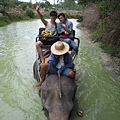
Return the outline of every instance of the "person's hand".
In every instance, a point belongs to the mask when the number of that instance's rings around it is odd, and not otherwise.
[[[65,66],[63,66],[59,69],[58,69],[57,73],[60,74],[62,74],[63,70],[64,72]]]
[[[69,34],[66,30],[64,33],[65,35],[69,35]]]
[[[60,33],[62,36],[65,32],[65,30],[62,30]]]
[[[65,29],[66,25],[63,23],[62,24],[62,25]]]
[[[36,7],[36,11],[39,11],[40,5],[39,3]]]

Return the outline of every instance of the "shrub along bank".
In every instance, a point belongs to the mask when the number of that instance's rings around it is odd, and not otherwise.
[[[102,59],[104,64],[108,69],[112,71],[117,78],[120,79],[120,13],[119,0],[114,0],[110,1],[106,1],[95,3],[89,4],[84,7],[83,12],[83,22],[78,26],[81,27],[81,25],[89,30],[89,34],[93,43],[98,42],[100,43],[100,47],[104,50],[100,55],[100,56]],[[107,53],[109,54],[106,54]]]
[[[37,18],[37,17],[33,11],[29,9],[27,10],[25,10],[27,11],[20,14],[14,13],[10,14],[5,12],[1,14],[4,15],[0,17],[0,27],[11,23],[12,22],[23,20],[34,19],[32,18]]]
[[[89,4],[85,6],[83,11],[83,15],[84,21],[83,19],[82,26],[83,26],[87,27],[90,31],[91,38],[93,42],[99,42],[101,43],[100,47],[105,50],[105,51],[113,56],[119,57],[120,59],[120,11],[119,2],[118,0],[115,0],[111,1],[105,1],[92,4]]]
[[[12,22],[16,21],[25,20],[39,18],[38,15],[37,15],[35,10],[33,9],[28,9],[24,11],[22,11],[22,12],[18,14],[19,13],[13,13],[15,12],[11,13],[3,12],[2,13],[3,16],[0,16],[0,27],[11,23]],[[71,11],[67,10],[68,11],[57,11],[59,15],[60,12],[64,12],[66,14],[67,18],[75,18],[75,19],[79,18],[79,12],[75,10]],[[52,10],[45,9],[41,9],[42,13],[44,17],[45,18],[49,18],[49,14],[51,10],[52,12]]]

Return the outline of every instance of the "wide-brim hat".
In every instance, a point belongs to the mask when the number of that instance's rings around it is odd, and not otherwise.
[[[62,55],[68,52],[69,50],[69,45],[68,44],[64,42],[58,41],[59,42],[55,42],[51,47],[51,52],[56,55]]]

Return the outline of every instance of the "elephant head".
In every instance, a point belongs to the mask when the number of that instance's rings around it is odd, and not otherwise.
[[[41,87],[40,93],[39,93],[41,97],[42,102],[44,110],[45,110],[45,114],[49,120],[68,120],[69,118],[70,113],[73,107],[73,99],[75,95],[76,87],[74,81],[66,76],[61,76],[60,80],[59,80],[57,75],[49,75],[44,82]],[[61,96],[60,98],[59,89],[61,92]],[[60,81],[61,85],[59,83]]]

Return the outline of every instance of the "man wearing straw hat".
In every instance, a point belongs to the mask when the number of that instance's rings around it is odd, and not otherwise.
[[[45,79],[46,73],[47,72],[49,74],[58,74],[59,77],[62,74],[67,76],[71,78],[74,78],[75,74],[73,70],[73,65],[74,67],[73,61],[71,56],[68,52],[69,50],[69,46],[68,44],[64,42],[59,41],[55,43],[51,46],[51,53],[50,58],[48,62],[49,63],[45,63],[41,65],[41,69],[40,74],[41,80],[37,85],[36,83],[36,87],[41,86]]]

